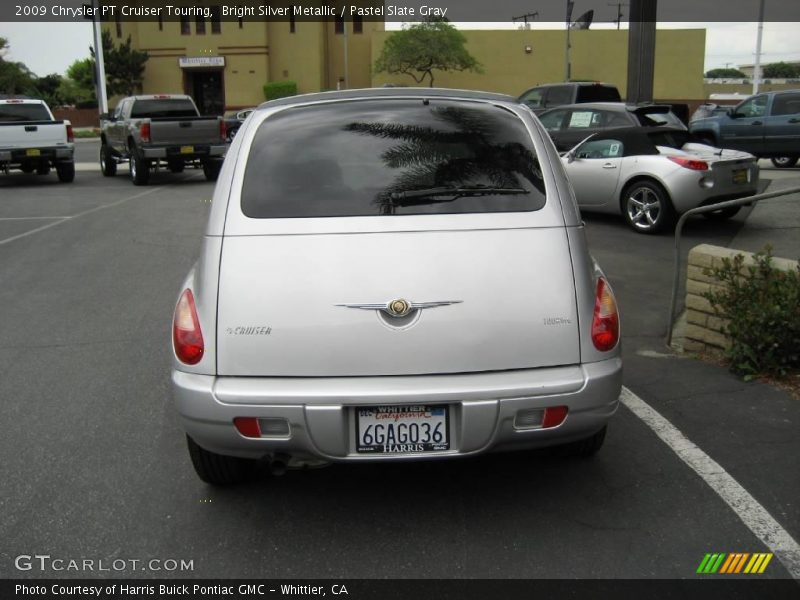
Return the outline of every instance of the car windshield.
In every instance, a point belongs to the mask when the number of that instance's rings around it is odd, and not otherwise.
[[[44,105],[36,103],[22,103],[18,104],[0,104],[0,122],[44,121],[50,121],[51,117]]]
[[[174,99],[159,99],[135,100],[131,113],[131,118],[173,118],[194,117],[199,116],[191,101],[187,99],[176,98]]]
[[[510,111],[481,103],[432,98],[363,100],[287,109],[268,118],[258,128],[249,153],[241,195],[242,212],[250,218],[282,218],[536,211],[545,205],[545,187],[537,156],[524,123]]]

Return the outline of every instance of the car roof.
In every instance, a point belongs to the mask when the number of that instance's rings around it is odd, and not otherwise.
[[[352,99],[370,99],[400,97],[423,97],[456,99],[479,100],[516,104],[516,99],[512,96],[496,93],[467,90],[435,88],[399,87],[397,88],[371,88],[315,93],[286,97],[266,102],[258,106],[259,109],[319,102],[323,102]]]
[[[640,110],[644,110],[652,108],[663,109],[667,112],[672,108],[667,104],[646,103],[640,104],[634,104],[622,102],[589,102],[585,103],[579,103],[560,105],[543,112],[548,112],[553,110],[574,109],[599,109],[633,112]]]

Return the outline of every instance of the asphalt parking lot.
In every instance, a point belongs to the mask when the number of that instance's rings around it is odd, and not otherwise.
[[[672,273],[672,236],[638,236],[613,217],[586,216],[590,247],[612,281],[622,312],[626,389],[661,415],[729,475],[777,524],[745,525],[754,505],[737,491],[738,512],[692,467],[627,406],[621,407],[611,424],[605,446],[593,460],[576,460],[536,454],[498,455],[454,462],[331,467],[287,474],[228,489],[211,489],[195,477],[169,397],[170,323],[180,283],[196,257],[213,187],[198,170],[154,175],[148,187],[133,187],[123,166],[116,178],[104,178],[96,168],[97,142],[78,143],[78,172],[74,184],[58,184],[56,177],[15,174],[0,178],[0,419],[0,465],[4,490],[0,497],[0,577],[80,577],[87,573],[16,570],[13,559],[20,554],[41,553],[63,558],[193,560],[192,571],[167,573],[176,577],[419,578],[691,578],[708,552],[773,552],[776,544],[783,550],[760,578],[800,578],[796,539],[800,539],[799,403],[773,387],[738,380],[719,367],[674,354],[663,345]],[[750,208],[725,224],[698,219],[687,226],[682,254],[698,242],[728,246],[746,226]],[[800,180],[800,169],[763,173],[768,179]],[[159,577],[165,573],[126,568],[112,575]]]

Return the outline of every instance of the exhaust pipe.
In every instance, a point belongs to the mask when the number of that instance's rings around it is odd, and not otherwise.
[[[274,476],[281,476],[285,474],[287,470],[289,462],[291,458],[288,454],[278,453],[273,456],[269,462],[270,473]]]

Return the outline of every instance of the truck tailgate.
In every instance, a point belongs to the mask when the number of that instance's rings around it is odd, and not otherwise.
[[[198,118],[189,118],[176,120],[172,119],[167,120],[151,119],[150,142],[156,145],[166,145],[173,144],[186,145],[219,143],[223,141],[220,135],[220,120],[215,117],[200,117]]]

